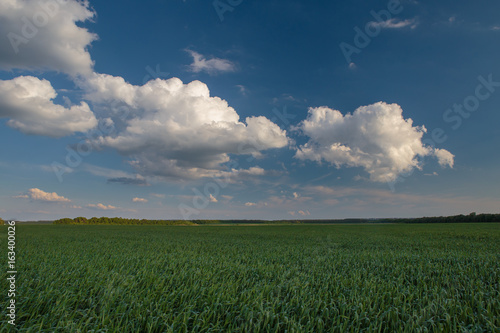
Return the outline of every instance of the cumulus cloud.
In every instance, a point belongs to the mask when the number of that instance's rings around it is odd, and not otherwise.
[[[230,61],[225,59],[215,58],[207,59],[202,55],[194,51],[190,50],[186,50],[193,58],[193,63],[189,67],[191,71],[196,73],[201,72],[205,72],[209,74],[214,74],[226,72],[235,72],[236,68],[235,64]]]
[[[264,150],[285,147],[289,142],[284,130],[263,116],[245,118],[244,122],[240,121],[238,113],[227,102],[218,97],[212,97],[207,86],[198,80],[185,85],[179,78],[151,80],[142,86],[131,85],[122,78],[103,74],[93,74],[91,78],[82,84],[88,92],[86,97],[99,106],[100,110],[113,120],[116,129],[113,135],[99,137],[92,143],[98,146],[113,148],[122,154],[131,158],[130,164],[142,175],[193,179],[220,175],[231,154],[260,156]],[[108,106],[114,103],[120,103],[126,111],[118,113]],[[247,170],[249,174],[260,175],[264,173],[263,169],[255,167]]]
[[[217,203],[218,201],[211,193],[209,196],[209,201],[213,203]]]
[[[30,199],[34,201],[53,202],[69,202],[72,201],[62,196],[60,196],[55,192],[51,192],[53,193],[46,192],[37,188],[31,188],[24,194],[16,197],[19,198],[23,198]]]
[[[245,206],[250,207],[256,206],[258,204],[251,202],[247,202],[246,201]]]
[[[53,99],[58,95],[49,81],[30,76],[21,76],[10,80],[0,80],[0,118],[9,118],[8,125],[26,134],[32,134],[43,135],[53,137],[60,137],[78,132],[86,132],[97,125],[97,120],[87,103],[83,102],[79,105],[74,105],[69,108],[53,103]]]
[[[413,126],[413,119],[404,119],[400,105],[379,102],[371,105],[360,107],[351,114],[343,115],[338,111],[326,107],[310,108],[308,114],[307,119],[301,122],[297,128],[310,138],[307,143],[298,147],[295,157],[302,160],[311,160],[319,163],[325,161],[337,167],[345,166],[350,167],[363,167],[370,176],[370,180],[378,182],[390,181],[396,179],[399,174],[421,167],[417,157],[435,156],[441,166],[453,167],[453,154],[443,149],[434,149],[423,144],[421,138],[426,131],[425,127]]]
[[[134,202],[143,203],[147,203],[148,201],[147,199],[143,198],[136,197],[131,200]]]
[[[88,204],[86,207],[93,209],[104,210],[113,210],[117,209],[117,207],[110,205],[105,205],[101,203],[97,203],[99,204]]]
[[[97,36],[86,29],[77,25],[77,22],[84,22],[93,18],[95,13],[89,7],[88,1],[65,0],[49,0],[45,1],[31,0],[5,0],[0,2],[0,31],[2,31],[2,38],[0,38],[0,69],[7,70],[17,69],[32,70],[50,70],[67,73],[72,76],[80,74],[86,75],[92,72],[93,63],[87,49],[92,41],[96,40]]]

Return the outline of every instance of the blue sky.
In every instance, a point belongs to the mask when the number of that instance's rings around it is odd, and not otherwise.
[[[255,219],[433,216],[499,211],[500,88],[500,3],[493,1],[373,1],[226,1],[173,0],[104,2],[6,0],[0,4],[0,217],[22,219],[47,219],[82,216],[113,216],[172,219],[234,218]]]

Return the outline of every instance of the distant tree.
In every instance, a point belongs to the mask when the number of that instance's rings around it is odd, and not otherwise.
[[[78,217],[74,219],[74,222],[77,224],[87,224],[88,222],[87,218],[83,217]]]

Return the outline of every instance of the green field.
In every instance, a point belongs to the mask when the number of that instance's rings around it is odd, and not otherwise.
[[[500,332],[500,223],[484,224],[434,224],[250,226],[204,226],[190,227],[156,226],[77,226],[71,225],[17,226],[17,327],[20,332],[336,332],[429,332],[438,331],[469,332]],[[7,262],[6,226],[1,228],[0,254]],[[5,311],[0,320],[0,332],[9,331]],[[6,267],[2,273],[3,291],[7,290]],[[2,297],[2,309],[6,309],[8,299],[6,291]]]

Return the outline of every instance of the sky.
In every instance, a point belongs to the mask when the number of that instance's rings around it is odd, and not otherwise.
[[[156,219],[310,219],[412,217],[498,212],[500,201],[500,130],[500,3],[496,1],[352,1],[148,0],[144,1],[0,0],[0,217],[5,219],[42,220],[82,216],[114,216]]]

